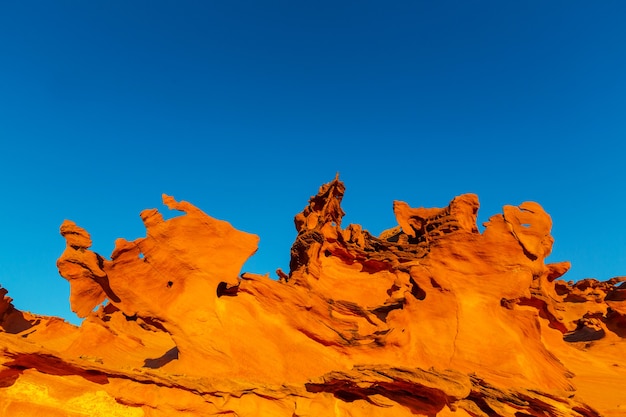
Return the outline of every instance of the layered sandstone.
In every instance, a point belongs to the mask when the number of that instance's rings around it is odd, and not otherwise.
[[[119,238],[110,259],[93,252],[89,233],[69,220],[60,227],[68,245],[58,261],[59,273],[71,283],[71,309],[85,319],[79,328],[56,318],[38,316],[15,309],[3,289],[0,295],[0,414],[10,416],[310,416],[615,416],[626,415],[626,364],[623,353],[626,330],[626,277],[606,281],[586,280],[575,283],[558,280],[569,268],[568,262],[545,264],[552,247],[551,219],[536,202],[506,207],[486,223],[481,233],[476,224],[478,200],[472,193],[454,198],[447,208],[412,208],[400,201],[393,204],[398,225],[375,237],[357,225],[342,226],[344,184],[337,179],[323,186],[294,221],[298,234],[292,248],[289,272],[278,271],[279,279],[239,271],[256,249],[259,237],[234,229],[229,223],[211,218],[193,205],[164,196],[164,204],[185,214],[165,221],[156,209],[141,212],[147,236],[131,242]]]

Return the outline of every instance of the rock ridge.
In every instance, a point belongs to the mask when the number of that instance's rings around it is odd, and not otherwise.
[[[376,237],[358,225],[342,226],[345,185],[337,178],[321,187],[294,221],[297,235],[291,250],[290,271],[278,271],[279,280],[240,270],[257,249],[258,236],[236,230],[227,222],[210,217],[192,204],[163,195],[163,204],[184,214],[166,221],[156,208],[141,212],[147,236],[131,241],[118,239],[110,259],[91,251],[92,239],[86,230],[67,219],[59,228],[67,246],[57,262],[60,275],[70,282],[70,308],[85,321],[76,327],[60,319],[21,312],[14,307],[6,289],[0,288],[0,412],[4,415],[96,416],[195,416],[218,415],[249,416],[428,416],[586,417],[626,415],[626,403],[621,392],[626,380],[626,364],[623,353],[626,330],[626,276],[603,282],[589,279],[574,283],[560,280],[569,268],[569,262],[545,263],[553,245],[551,217],[535,201],[507,207],[486,222],[481,233],[477,227],[478,197],[472,193],[456,197],[444,208],[414,208],[399,200],[392,204],[397,224]]]

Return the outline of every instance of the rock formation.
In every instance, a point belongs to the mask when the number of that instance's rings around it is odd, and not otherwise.
[[[398,225],[375,237],[357,225],[342,226],[344,184],[337,179],[323,186],[294,221],[298,234],[292,247],[289,273],[278,270],[279,280],[240,271],[245,261],[257,250],[258,237],[234,229],[229,223],[211,218],[193,205],[164,196],[164,204],[185,214],[165,221],[156,209],[141,212],[147,236],[131,242],[119,238],[110,260],[90,250],[91,239],[86,230],[67,220],[60,227],[68,245],[58,261],[59,273],[71,283],[71,309],[85,319],[79,328],[57,318],[17,311],[1,288],[0,315],[0,414],[10,416],[315,416],[426,416],[589,417],[626,415],[626,362],[623,355],[626,332],[626,276],[603,282],[588,279],[575,283],[558,280],[569,268],[569,263],[545,264],[553,243],[550,218],[536,202],[506,207],[486,223],[482,234],[477,227],[478,198],[471,194],[458,196],[446,208],[412,208],[400,201],[393,204]]]

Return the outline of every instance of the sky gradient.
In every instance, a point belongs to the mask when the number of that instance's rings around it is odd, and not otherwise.
[[[302,2],[118,1],[2,1],[0,17],[0,216],[3,220],[0,248],[0,282],[20,309],[77,320],[68,307],[69,286],[55,267],[65,245],[58,228],[68,218],[91,232],[95,251],[108,258],[118,236],[131,240],[146,235],[138,213],[147,207],[168,211],[161,203],[162,192],[192,203],[210,215],[261,237],[260,248],[243,270],[273,276],[276,268],[288,270],[289,250],[295,236],[293,218],[322,184],[333,179],[337,171],[346,185],[344,225],[357,222],[374,234],[395,225],[392,200],[403,200],[413,206],[442,207],[460,193],[477,193],[481,202],[479,222],[501,212],[504,205],[537,200],[552,217],[555,245],[549,261],[572,261],[566,281],[592,277],[603,280],[626,274],[626,201],[624,160],[626,156],[626,2],[552,1],[503,2],[497,1]]]

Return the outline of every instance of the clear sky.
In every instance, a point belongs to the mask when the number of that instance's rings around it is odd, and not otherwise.
[[[138,213],[145,208],[162,208],[162,192],[192,203],[211,215],[260,236],[260,249],[243,270],[274,275],[276,267],[288,270],[289,250],[295,236],[293,218],[323,183],[332,180],[337,171],[348,187],[344,201],[345,223],[358,223],[375,234],[395,225],[391,204],[395,198],[415,206],[442,207],[459,193],[476,192],[481,200],[480,222],[501,211],[503,205],[537,200],[552,217],[555,246],[549,261],[571,260],[573,267],[563,278],[571,280],[593,277],[603,280],[626,274],[626,144],[626,1],[311,1],[29,1],[7,0],[0,3],[0,219],[0,280],[18,308],[77,321],[68,308],[69,285],[56,270],[56,260],[65,248],[58,228],[64,219],[72,219],[91,233],[95,251],[108,258],[118,237],[133,239],[146,235]]]

